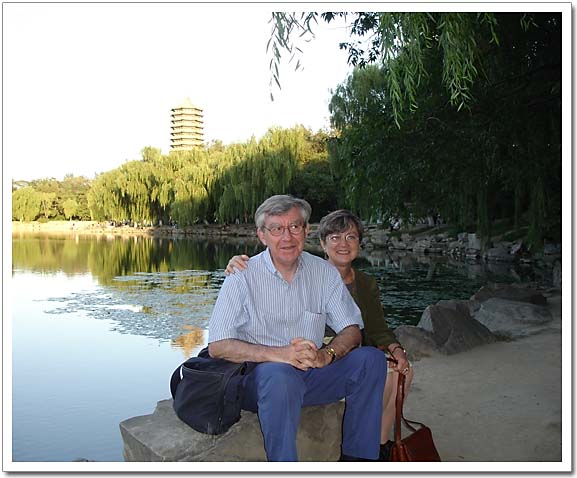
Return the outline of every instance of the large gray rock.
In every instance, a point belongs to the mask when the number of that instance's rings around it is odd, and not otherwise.
[[[431,240],[429,239],[422,239],[416,241],[413,246],[413,252],[418,253],[424,253],[428,252],[431,248]]]
[[[440,353],[437,345],[433,337],[433,334],[419,327],[408,325],[401,325],[395,329],[394,333],[399,341],[407,351],[409,359],[414,360],[418,360],[424,357],[429,357]]]
[[[417,327],[404,325],[395,328],[395,335],[403,345],[411,359],[418,360],[423,357],[432,356],[436,354],[454,354],[465,351],[477,346],[494,342],[498,339],[492,332],[472,317],[472,313],[480,308],[480,303],[473,301],[459,301],[445,300],[426,308]]]
[[[532,288],[521,286],[517,286],[509,284],[490,284],[483,287],[471,297],[471,300],[481,301],[485,301],[491,298],[499,298],[516,301],[532,303],[538,305],[546,305],[547,301],[544,295]]]
[[[481,240],[477,236],[475,233],[469,233],[467,237],[467,248],[473,250],[480,251],[482,248]]]
[[[391,247],[396,250],[406,250],[407,248],[407,243],[403,241],[398,239],[398,238],[394,236],[390,238],[390,247]]]
[[[439,351],[444,354],[456,354],[470,349],[477,346],[495,342],[496,338],[487,327],[471,317],[468,306],[458,301],[443,301],[445,303],[427,306],[417,326],[431,333]]]
[[[481,302],[473,300],[452,300],[439,300],[436,305],[446,307],[454,310],[458,310],[469,314],[472,318],[475,312],[480,308]]]
[[[541,306],[526,302],[515,301],[498,298],[492,298],[482,302],[480,308],[474,315],[475,319],[486,326],[490,331],[499,336],[515,339],[538,333],[550,328],[550,323],[553,318],[551,313],[547,307]]]
[[[266,461],[261,430],[257,415],[243,410],[240,421],[234,425],[223,435],[213,436],[196,432],[177,417],[172,406],[172,399],[159,401],[153,414],[130,418],[120,423],[121,434],[124,442],[124,461],[137,462],[159,461],[164,462],[212,461],[235,462]],[[327,405],[306,407],[302,409],[300,424],[297,439],[297,445],[300,461],[338,461],[340,454],[341,437],[344,402],[337,402]]]

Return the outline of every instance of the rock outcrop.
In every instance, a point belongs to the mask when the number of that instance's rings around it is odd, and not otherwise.
[[[548,300],[542,293],[533,288],[506,284],[494,284],[483,287],[468,300],[459,301],[443,300],[426,308],[417,326],[402,325],[395,330],[396,336],[407,350],[411,359],[416,360],[424,356],[431,356],[437,354],[454,354],[465,351],[477,346],[501,340],[510,340],[538,333],[550,327],[552,316],[546,305]]]
[[[195,431],[177,417],[172,406],[172,399],[158,401],[156,408],[152,414],[130,418],[120,423],[120,428],[124,444],[124,461],[137,462],[172,462],[205,461],[243,462],[266,461],[262,435],[257,415],[243,410],[241,419],[224,434],[216,436],[207,435]],[[297,445],[300,461],[338,461],[340,454],[341,437],[344,402],[338,402],[327,405],[307,407],[303,408],[297,438]]]
[[[480,308],[475,314],[475,319],[485,326],[495,334],[505,338],[514,339],[538,333],[548,328],[553,318],[551,313],[547,307],[536,305],[530,303],[496,298],[490,298],[482,303]]]
[[[459,353],[480,345],[491,343],[497,340],[494,334],[485,326],[471,317],[469,306],[465,301],[442,301],[437,304],[428,306],[423,313],[420,321],[417,326],[401,326],[396,329],[395,333],[400,341],[409,352],[411,358],[417,359],[423,356],[430,356],[437,353],[449,355]]]

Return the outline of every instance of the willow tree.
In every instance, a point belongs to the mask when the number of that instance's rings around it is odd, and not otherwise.
[[[169,209],[173,219],[183,226],[190,225],[202,220],[209,220],[213,214],[209,197],[214,179],[215,173],[210,155],[206,150],[194,149],[189,151],[172,153],[168,156],[177,155],[182,159],[182,164],[180,169],[176,171],[173,179],[174,201]]]
[[[321,130],[314,134],[303,126],[304,144],[297,159],[297,167],[287,191],[297,197],[305,198],[312,205],[311,221],[317,221],[331,211],[335,210],[339,203],[340,195],[335,194],[335,173],[330,163],[327,146],[330,134]]]
[[[230,148],[228,155],[230,166],[224,173],[220,181],[222,193],[217,214],[218,220],[222,222],[232,222],[238,220],[248,221],[260,203],[270,195],[286,193],[297,168],[297,165],[305,147],[305,136],[301,128],[296,127],[291,129],[271,128],[258,142],[253,138],[244,147],[237,146]]]
[[[308,12],[302,13],[272,12],[272,31],[268,46],[271,57],[271,74],[275,84],[280,87],[280,65],[284,53],[291,55],[289,61],[297,61],[297,69],[303,52],[297,42],[304,37],[314,37],[314,29],[320,19],[328,23],[337,18],[352,19],[350,23],[350,42],[341,42],[338,46],[348,52],[348,60],[351,65],[363,67],[369,64],[387,65],[386,79],[388,95],[391,99],[394,120],[399,125],[408,109],[412,111],[417,108],[417,91],[422,79],[429,75],[423,63],[426,51],[435,48],[441,52],[443,61],[442,84],[449,95],[451,104],[460,109],[472,103],[471,87],[480,74],[481,66],[481,45],[499,42],[495,27],[497,22],[494,13],[470,13],[448,12],[437,13],[367,12]]]
[[[64,215],[66,219],[70,220],[74,217],[77,216],[79,208],[78,202],[76,200],[72,198],[68,198],[68,199],[64,201],[63,206],[64,211]]]
[[[34,188],[27,186],[28,187],[23,187],[16,190],[12,193],[12,218],[21,221],[33,221],[39,216],[42,199],[42,194],[35,190]]]
[[[299,54],[294,39],[303,34],[313,35],[315,23],[319,18],[329,22],[339,16],[351,19],[351,41],[339,45],[349,53],[349,63],[365,69],[372,63],[380,68],[379,88],[372,87],[365,74],[364,87],[370,86],[372,111],[362,109],[363,85],[351,85],[338,89],[333,97],[333,123],[339,131],[337,153],[347,168],[343,170],[347,197],[354,205],[364,201],[369,209],[401,208],[404,203],[429,204],[464,226],[472,223],[485,236],[490,235],[492,222],[501,217],[514,216],[517,224],[527,220],[530,224],[529,243],[538,248],[546,236],[554,238],[560,234],[561,18],[559,13],[329,13],[273,14],[273,32],[269,46],[273,55],[272,74],[278,81],[278,65],[284,52]],[[337,104],[352,88],[364,121],[351,128],[356,119],[348,116],[350,103]]]
[[[98,175],[92,183],[91,187],[87,194],[88,205],[92,219],[98,221],[110,220],[115,221],[122,221],[130,219],[128,209],[116,181],[118,174],[118,168]]]

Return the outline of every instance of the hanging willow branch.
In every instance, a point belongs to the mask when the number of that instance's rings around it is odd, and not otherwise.
[[[471,89],[482,67],[479,40],[498,45],[497,22],[494,13],[434,13],[418,12],[404,13],[364,12],[348,13],[344,12],[302,13],[273,12],[271,20],[273,27],[266,51],[272,56],[270,63],[271,78],[270,86],[281,87],[279,68],[284,51],[290,55],[289,62],[297,61],[296,69],[300,68],[300,57],[304,52],[294,43],[298,38],[314,38],[313,26],[318,23],[319,16],[327,23],[338,17],[352,16],[354,20],[349,24],[351,41],[342,43],[338,46],[349,51],[348,63],[362,68],[370,64],[378,63],[384,67],[395,123],[400,127],[405,110],[413,111],[418,108],[416,97],[421,80],[429,74],[423,65],[426,51],[435,47],[439,49],[443,58],[442,84],[449,95],[450,102],[458,111],[469,106],[474,100]],[[531,24],[529,19],[523,19],[527,29]]]

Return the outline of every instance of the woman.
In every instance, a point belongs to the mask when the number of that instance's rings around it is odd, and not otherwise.
[[[395,401],[399,372],[406,376],[405,392],[407,391],[413,376],[413,372],[404,350],[386,323],[381,303],[379,290],[375,278],[353,268],[352,263],[358,255],[364,229],[361,220],[349,210],[337,210],[320,219],[318,233],[321,245],[329,260],[339,271],[343,280],[361,311],[364,324],[363,337],[363,345],[375,346],[394,358],[397,362],[387,369],[390,374],[386,381],[383,397],[383,408],[381,428],[381,450],[380,461],[387,461],[392,443],[389,438],[395,420]],[[235,269],[244,270],[247,266],[248,256],[242,255],[231,258],[225,271],[227,274],[234,273]]]

